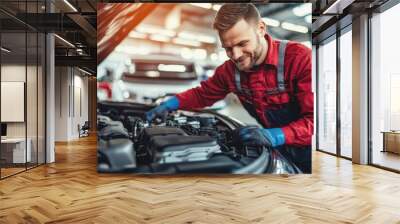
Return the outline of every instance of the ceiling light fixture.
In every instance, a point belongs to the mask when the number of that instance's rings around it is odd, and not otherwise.
[[[142,33],[155,34],[159,34],[171,37],[174,37],[176,35],[175,31],[171,30],[164,29],[159,27],[147,25],[141,25],[135,29],[139,32]]]
[[[158,65],[158,69],[159,71],[170,72],[184,72],[186,71],[186,67],[183,65],[167,64],[160,64]]]
[[[66,44],[74,48],[75,48],[75,45],[65,39],[60,36],[56,34],[53,35],[62,41]]]
[[[312,6],[311,4],[313,3],[303,3],[305,4],[301,4],[301,5],[296,7],[292,10],[294,14],[295,15],[299,17],[303,17],[312,13]]]
[[[74,12],[78,12],[78,10],[69,2],[67,1],[69,0],[64,0],[65,4],[67,4]]]
[[[201,42],[212,44],[216,43],[216,38],[212,36],[204,35],[198,35],[197,40]]]
[[[166,42],[170,41],[170,37],[169,37],[162,35],[156,34],[152,34],[149,38],[150,40],[162,42]]]
[[[211,44],[216,43],[216,41],[217,41],[215,37],[210,35],[204,35],[192,32],[183,31],[178,34],[178,37],[181,38],[185,39],[198,41]]]
[[[197,41],[184,39],[180,38],[174,38],[173,41],[173,43],[178,44],[192,46],[197,47],[201,46],[201,43]]]
[[[298,25],[291,23],[287,22],[283,22],[281,25],[282,28],[288,30],[302,33],[306,33],[308,32],[308,28],[304,26]]]
[[[78,71],[79,70],[84,73],[90,76],[92,75],[92,74],[85,70],[78,67]]]
[[[133,31],[131,31],[128,36],[132,38],[143,39],[144,39],[148,36],[145,34]]]
[[[265,17],[261,19],[265,22],[266,25],[274,27],[278,27],[280,24],[281,23],[277,20]]]
[[[308,15],[304,17],[305,22],[309,23],[310,25],[312,22],[312,15]]]
[[[76,51],[79,55],[83,55],[83,49],[79,48],[77,48]]]
[[[12,51],[6,48],[2,47],[0,48],[2,52],[3,51],[7,53],[10,53]]]
[[[117,46],[114,51],[122,54],[126,54],[128,55],[132,54],[147,55],[153,52],[147,47],[141,46],[134,46],[121,44]]]

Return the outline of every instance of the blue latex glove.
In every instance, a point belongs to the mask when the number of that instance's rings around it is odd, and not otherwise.
[[[245,126],[247,127],[240,128],[239,131],[239,136],[242,141],[244,145],[255,146],[265,146],[276,147],[285,144],[285,136],[281,128],[278,128],[264,129],[254,126]]]
[[[155,118],[161,116],[162,116],[169,111],[173,111],[178,109],[179,107],[179,101],[177,97],[175,96],[173,96],[173,97],[162,103],[158,106],[145,113],[146,119],[146,120],[150,122],[151,121]]]

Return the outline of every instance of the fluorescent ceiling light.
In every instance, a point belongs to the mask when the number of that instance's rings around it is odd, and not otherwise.
[[[154,41],[165,42],[167,42],[171,39],[168,37],[163,35],[157,34],[153,34],[148,38]]]
[[[183,65],[176,65],[172,64],[168,65],[163,64],[159,64],[158,66],[158,70],[160,71],[171,72],[184,72],[186,71],[186,67]]]
[[[308,32],[308,28],[304,26],[298,25],[291,23],[287,22],[283,22],[281,25],[282,28],[288,30],[302,33],[306,33]]]
[[[178,34],[178,37],[185,39],[199,41],[199,42],[203,42],[212,44],[216,42],[216,38],[212,36],[206,35],[197,34],[189,32],[183,31]]]
[[[212,4],[210,3],[188,3],[191,5],[207,9],[211,9],[212,8]]]
[[[269,18],[264,17],[264,18],[261,19],[265,22],[266,25],[274,27],[278,27],[280,24],[281,23],[277,20]]]
[[[145,75],[148,77],[157,78],[155,77],[160,77],[160,73],[157,71],[148,71],[144,73],[146,74]]]
[[[78,67],[78,71],[79,70],[84,73],[88,75],[93,75],[87,71],[82,69]]]
[[[312,16],[310,15],[308,15],[304,17],[304,19],[306,22],[311,24],[312,22]]]
[[[69,0],[63,0],[73,11],[78,12],[78,10],[69,2],[67,1]]]
[[[311,8],[312,4],[311,6],[312,3],[303,3],[305,4],[301,4],[301,5],[296,7],[292,10],[295,15],[299,17],[301,17],[305,16],[309,14],[311,14],[312,10]]]
[[[150,49],[147,47],[142,46],[138,47],[139,46],[133,46],[122,44],[120,45],[119,45],[115,48],[115,52],[118,52],[124,54],[131,54],[146,55],[150,53]]]
[[[188,39],[194,40],[198,37],[193,33],[189,33],[191,32],[182,31],[184,32],[180,32],[178,35],[178,37],[186,39]]]
[[[180,38],[174,38],[173,41],[173,43],[178,44],[192,46],[198,47],[202,44],[200,42],[192,40],[188,40]]]
[[[2,52],[3,51],[7,53],[10,53],[12,51],[6,48],[2,47],[0,48]]]
[[[75,45],[71,43],[65,39],[60,36],[56,34],[53,35],[62,41],[66,44],[74,48],[75,48]]]
[[[203,42],[212,44],[216,42],[216,38],[212,36],[204,35],[198,35],[197,40]]]
[[[139,32],[144,33],[155,34],[159,34],[171,37],[174,37],[176,35],[175,31],[171,30],[169,30],[158,27],[146,25],[140,25],[136,30]]]
[[[132,38],[145,39],[147,35],[145,34],[133,31],[131,31],[128,36]]]
[[[88,54],[84,53],[83,49],[77,48],[76,51],[78,54],[79,55],[86,55]]]

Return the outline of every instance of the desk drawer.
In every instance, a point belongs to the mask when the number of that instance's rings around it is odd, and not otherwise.
[[[3,163],[12,164],[18,164],[27,162],[31,162],[32,158],[31,149],[31,142],[29,138],[28,141],[28,146],[25,150],[25,141],[15,142],[11,143],[9,142],[5,143],[1,143],[1,158]]]
[[[400,154],[400,133],[386,133],[384,134],[385,144],[385,151],[391,152],[395,153]]]
[[[7,144],[3,144],[1,150],[1,159],[2,163],[7,164],[13,163],[13,147],[8,147]]]

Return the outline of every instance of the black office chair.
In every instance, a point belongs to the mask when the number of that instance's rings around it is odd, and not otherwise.
[[[78,125],[79,134],[79,138],[84,137],[90,136],[89,135],[90,124],[89,121],[85,121],[85,122],[80,128],[80,125]]]

